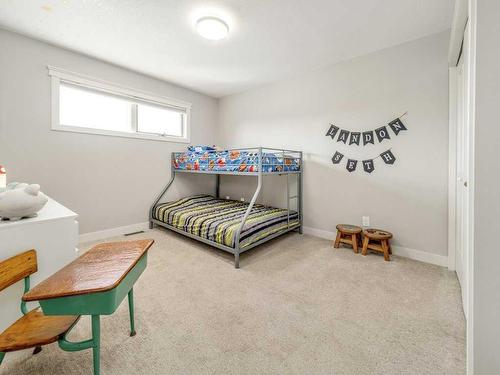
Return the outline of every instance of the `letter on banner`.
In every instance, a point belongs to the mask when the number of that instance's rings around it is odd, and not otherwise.
[[[352,159],[348,159],[347,161],[346,168],[349,172],[353,172],[356,168],[357,164],[357,160]]]
[[[355,144],[358,145],[360,144],[360,139],[361,133],[359,132],[351,132],[350,135],[349,145]]]
[[[367,131],[362,133],[363,137],[363,144],[364,146],[369,143],[374,144],[374,136],[373,131]]]
[[[391,128],[395,134],[397,136],[401,130],[402,131],[407,130],[407,129],[399,118],[396,119],[392,121],[388,124]]]
[[[380,155],[386,164],[394,164],[394,163],[396,159],[394,155],[391,151],[392,150],[388,150],[384,152],[380,154]]]
[[[339,164],[342,159],[344,156],[344,155],[338,152],[335,152],[334,156],[332,158],[332,160],[331,158],[333,164]]]
[[[390,136],[387,130],[386,126],[382,126],[384,127],[377,128],[375,131],[379,143],[383,141],[385,139],[390,139]]]
[[[362,162],[364,171],[368,173],[371,173],[374,169],[374,164],[373,159],[368,159],[370,160],[363,160]]]
[[[330,127],[326,134],[326,136],[330,136],[333,140],[334,139],[339,129],[338,127],[332,124],[330,124]]]
[[[341,142],[346,143],[349,136],[349,131],[348,131],[341,129],[339,135],[337,139],[337,142]]]

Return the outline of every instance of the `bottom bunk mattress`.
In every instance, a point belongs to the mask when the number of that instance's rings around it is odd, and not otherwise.
[[[218,199],[208,195],[198,195],[171,202],[158,204],[153,211],[153,218],[175,228],[210,241],[233,248],[235,247],[235,237],[249,203],[231,200]],[[294,211],[288,211],[284,209],[275,208],[256,204],[249,215],[240,234],[240,249],[244,248],[267,237],[299,226],[299,220],[298,213]]]

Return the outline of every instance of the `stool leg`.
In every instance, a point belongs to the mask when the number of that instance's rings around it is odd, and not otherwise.
[[[134,312],[133,290],[133,288],[129,291],[128,296],[129,309],[130,321],[130,325],[131,329],[130,334],[131,337],[136,335],[135,327]]]
[[[369,238],[366,236],[365,235],[363,242],[362,255],[365,256],[367,255],[368,246],[369,242]]]
[[[334,243],[334,248],[339,248],[341,236],[341,232],[339,231],[337,231],[337,234],[336,239]]]
[[[388,247],[387,240],[383,240],[382,239],[381,244],[383,250],[384,256],[385,261],[390,261],[389,251]]]
[[[352,237],[352,244],[354,252],[354,253],[358,253],[358,241],[357,234],[352,234],[351,239]]]
[[[388,250],[390,255],[391,254],[392,256],[392,248],[390,244],[390,242],[391,241],[387,240]]]

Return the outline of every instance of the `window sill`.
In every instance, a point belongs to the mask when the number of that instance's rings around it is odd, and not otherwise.
[[[97,129],[71,126],[60,125],[58,126],[52,126],[51,130],[56,131],[60,131],[67,132],[88,134],[104,136],[109,136],[127,138],[147,140],[176,143],[190,143],[189,137],[185,137],[163,136],[154,134],[125,132],[106,130]]]

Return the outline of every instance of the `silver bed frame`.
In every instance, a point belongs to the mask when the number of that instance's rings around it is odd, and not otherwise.
[[[296,230],[302,234],[303,223],[302,216],[302,190],[303,156],[302,151],[298,151],[263,147],[255,147],[253,148],[247,148],[229,149],[223,151],[243,151],[251,153],[255,153],[258,161],[258,171],[254,172],[224,171],[179,170],[173,167],[173,162],[177,156],[183,152],[173,152],[171,155],[171,176],[170,180],[154,201],[150,209],[149,218],[151,229],[155,224],[228,252],[234,254],[234,260],[235,268],[239,268],[239,262],[240,254],[274,238],[291,231]],[[179,173],[211,174],[216,176],[216,187],[215,196],[219,199],[220,185],[220,175],[253,176],[258,178],[258,182],[257,187],[239,226],[236,233],[234,248],[188,233],[156,219],[153,216],[155,208],[175,180],[175,176]],[[258,241],[241,248],[240,238],[241,232],[248,217],[252,210],[261,191],[264,175],[286,175],[287,179],[287,184],[286,193],[287,197],[288,227],[283,230]],[[282,171],[276,172],[263,172],[263,167],[270,166],[275,166],[278,164],[262,164],[262,158],[266,153],[281,154],[283,158],[282,167]],[[299,223],[290,226],[290,200],[297,199],[297,207]],[[285,171],[285,158],[298,160],[299,166],[299,171]],[[289,175],[295,175],[297,179],[297,195],[290,196]],[[209,152],[209,159],[212,152],[215,157],[217,151]]]

